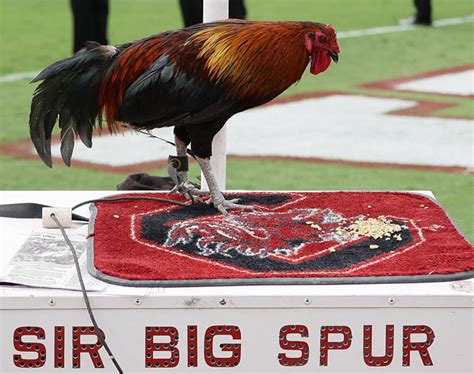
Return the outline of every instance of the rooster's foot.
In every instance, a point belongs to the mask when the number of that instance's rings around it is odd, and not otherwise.
[[[170,194],[174,193],[178,193],[182,195],[186,198],[190,199],[194,202],[203,202],[202,198],[201,197],[210,195],[208,191],[206,191],[200,190],[193,185],[193,184],[188,181],[184,181],[176,185],[175,186],[170,192]]]
[[[221,195],[218,197],[212,197],[206,201],[206,204],[213,204],[216,209],[225,216],[229,215],[228,210],[233,209],[252,210],[256,210],[260,209],[258,206],[238,204],[239,199],[233,199],[227,200]]]
[[[196,157],[197,163],[198,161],[200,167],[209,187],[211,198],[206,201],[207,204],[213,204],[216,209],[225,216],[229,215],[228,214],[227,210],[233,209],[256,210],[261,208],[255,206],[249,205],[238,204],[239,199],[234,199],[226,200],[220,190],[216,179],[212,172],[211,162],[209,158],[204,158]]]

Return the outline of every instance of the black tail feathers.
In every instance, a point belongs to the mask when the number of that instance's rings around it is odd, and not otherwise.
[[[30,136],[38,154],[45,164],[52,168],[51,147],[51,138],[54,125],[58,120],[61,131],[61,153],[64,163],[69,166],[74,146],[75,137],[79,136],[82,142],[88,147],[92,147],[92,132],[100,109],[98,105],[98,96],[102,80],[112,61],[119,52],[117,48],[109,46],[103,46],[96,43],[89,43],[85,48],[72,57],[56,62],[40,72],[32,82],[43,81],[36,89],[32,100],[29,123],[30,129]]]

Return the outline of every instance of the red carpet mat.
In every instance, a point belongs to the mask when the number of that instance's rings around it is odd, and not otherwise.
[[[233,212],[226,218],[205,203],[184,207],[149,201],[101,202],[91,206],[92,215],[89,239],[89,271],[101,280],[123,285],[138,286],[179,286],[202,285],[363,283],[441,281],[467,278],[474,275],[473,247],[457,230],[443,209],[433,200],[418,194],[390,192],[344,192],[310,193],[242,193],[225,195],[240,198],[242,203],[258,205],[262,210]],[[154,193],[144,195],[169,198],[165,193]],[[180,197],[172,195],[174,199],[185,201]]]

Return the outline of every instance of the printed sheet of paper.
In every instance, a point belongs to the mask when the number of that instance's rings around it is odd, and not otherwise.
[[[80,286],[74,263],[73,256],[70,249],[58,229],[46,231],[34,231],[21,246],[10,261],[6,273],[4,280],[8,282],[30,286],[79,290]],[[86,242],[84,234],[77,232],[68,234],[77,254],[86,289],[92,291],[98,291],[105,289],[105,284],[89,275],[87,269],[86,246]]]

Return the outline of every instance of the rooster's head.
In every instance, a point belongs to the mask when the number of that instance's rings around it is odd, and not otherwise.
[[[320,23],[319,28],[305,34],[305,46],[311,58],[311,63],[310,72],[315,75],[323,72],[330,66],[331,59],[337,63],[338,61],[339,48],[336,37],[336,33],[334,29],[331,25],[321,25]]]

